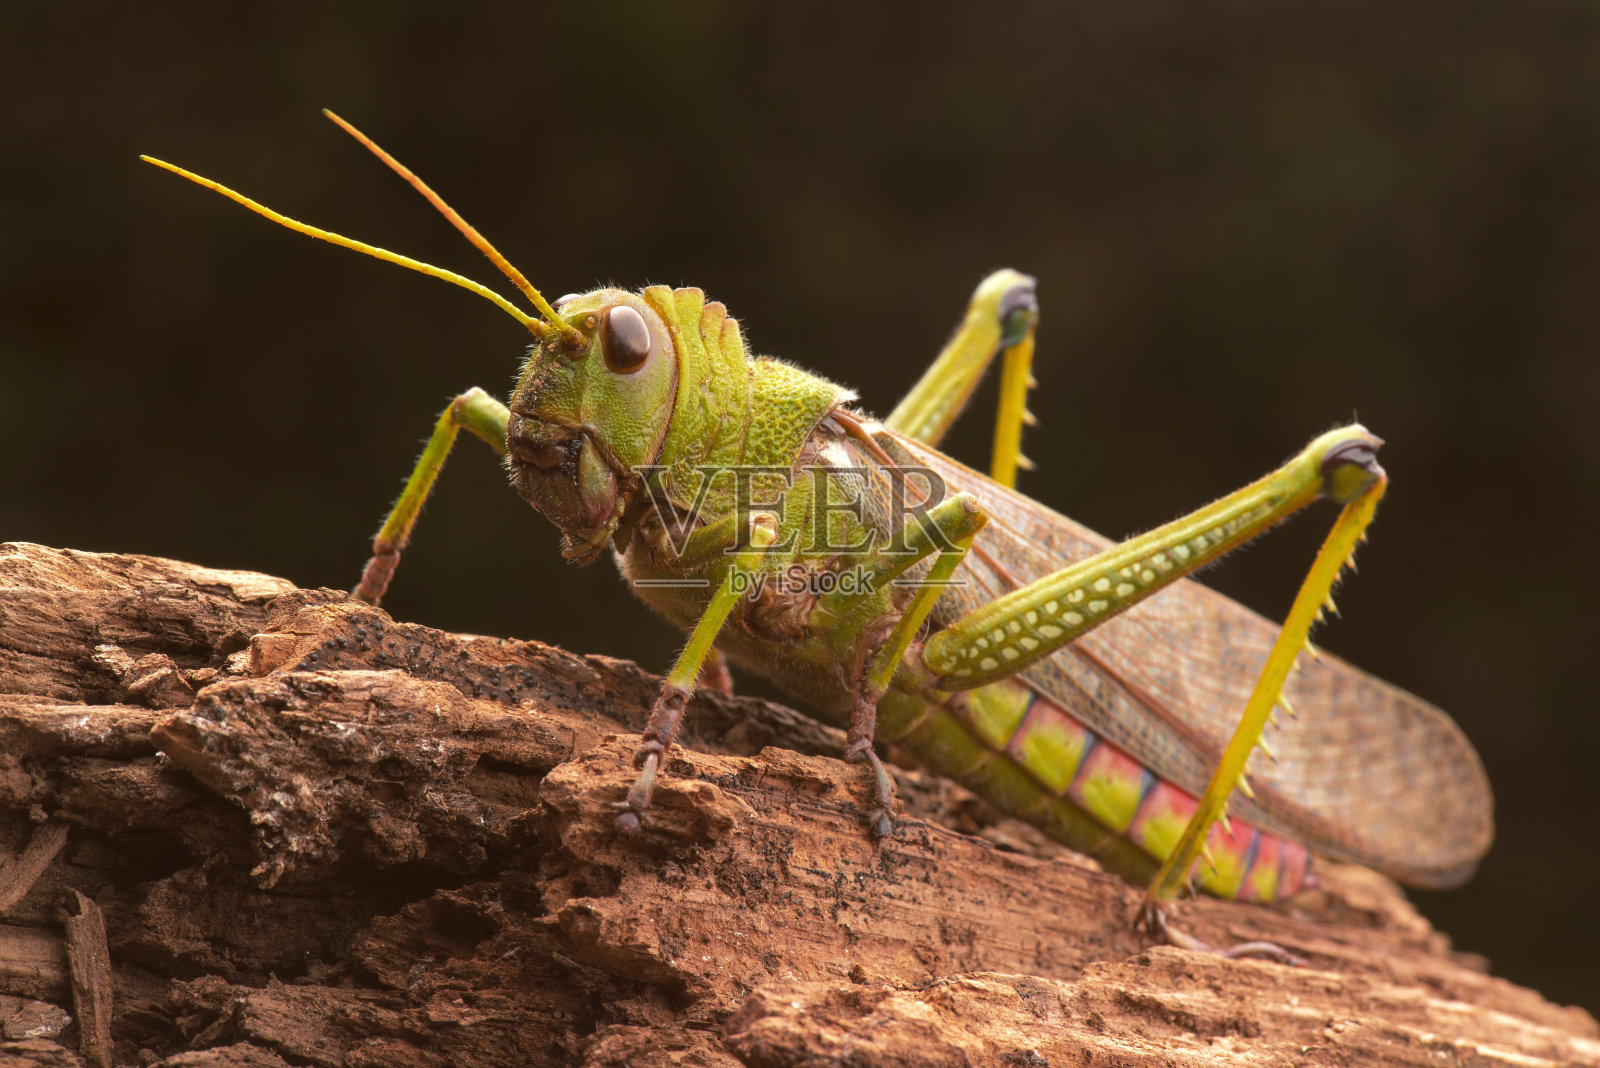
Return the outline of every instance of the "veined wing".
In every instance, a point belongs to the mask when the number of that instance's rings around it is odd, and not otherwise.
[[[1265,829],[1295,838],[1321,854],[1366,864],[1414,886],[1452,886],[1468,878],[1492,839],[1492,797],[1480,760],[1456,724],[1440,709],[1320,650],[1316,660],[1303,655],[1284,692],[1298,716],[1267,730],[1276,761],[1260,755],[1250,761],[1254,803],[1236,792],[1230,810]],[[1235,728],[1279,629],[1278,625],[1194,580],[1184,578],[1023,672],[1023,679],[1161,777],[1197,795],[1203,788]],[[1114,542],[920,443],[871,423],[872,432],[889,450],[938,473],[949,489],[972,491],[992,518],[956,576],[968,585],[950,588],[933,611],[940,626],[1011,590],[1106,548]]]

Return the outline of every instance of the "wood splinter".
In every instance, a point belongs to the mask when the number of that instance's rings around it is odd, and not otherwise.
[[[66,843],[69,831],[67,823],[51,820],[37,828],[19,857],[0,871],[0,917],[6,916],[12,908],[24,899]]]
[[[74,1005],[80,1032],[80,1050],[88,1068],[112,1068],[112,969],[104,917],[98,906],[80,891],[72,890],[63,908],[63,923]]]

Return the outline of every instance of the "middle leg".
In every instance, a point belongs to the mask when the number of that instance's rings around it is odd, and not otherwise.
[[[914,592],[883,643],[871,652],[857,682],[847,735],[846,760],[867,763],[872,771],[875,803],[868,815],[868,824],[880,839],[891,833],[895,783],[874,748],[877,705],[887,691],[908,650],[933,607],[988,518],[971,494],[960,493],[928,509],[925,514],[907,519],[898,535],[872,551],[859,565],[864,580],[858,587],[824,596],[814,605],[808,623],[819,630],[839,625],[862,635],[871,621],[865,614],[876,611],[880,604],[871,595],[887,583],[912,585]],[[907,580],[901,576],[932,555],[934,561],[920,577]]]

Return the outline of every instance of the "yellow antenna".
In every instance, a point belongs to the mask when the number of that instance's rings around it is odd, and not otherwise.
[[[363,133],[330,109],[325,108],[322,113],[367,148],[422,195],[504,274],[526,295],[550,324],[572,339],[586,343],[583,333],[561,319],[539,291],[485,238],[422,180]]]
[[[316,227],[281,214],[219,183],[162,160],[142,154],[140,159],[221,194],[252,211],[291,230],[450,282],[491,301],[537,336],[543,338],[546,332],[545,324],[517,307],[501,295],[474,281],[454,272]]]

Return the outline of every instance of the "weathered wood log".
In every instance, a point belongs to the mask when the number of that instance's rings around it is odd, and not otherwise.
[[[1321,887],[1282,911],[1202,899],[1183,906],[1184,924],[1209,943],[1269,939],[1311,961],[1302,970],[1147,946],[1128,927],[1139,892],[1018,824],[997,818],[955,786],[901,772],[906,816],[894,837],[875,844],[860,826],[868,786],[859,768],[840,763],[841,735],[773,702],[706,694],[691,704],[689,747],[674,753],[654,828],[634,840],[615,833],[612,809],[633,778],[628,759],[657,682],[632,664],[532,643],[455,635],[400,622],[335,592],[298,590],[280,579],[140,557],[87,554],[18,544],[0,546],[0,883],[11,906],[0,921],[0,1064],[78,1064],[97,1054],[73,1005],[61,909],[78,892],[103,913],[115,984],[109,1024],[115,1063],[199,1066],[1042,1064],[1600,1064],[1600,1029],[1589,1015],[1487,975],[1484,961],[1453,952],[1387,880],[1356,868],[1324,866]]]

